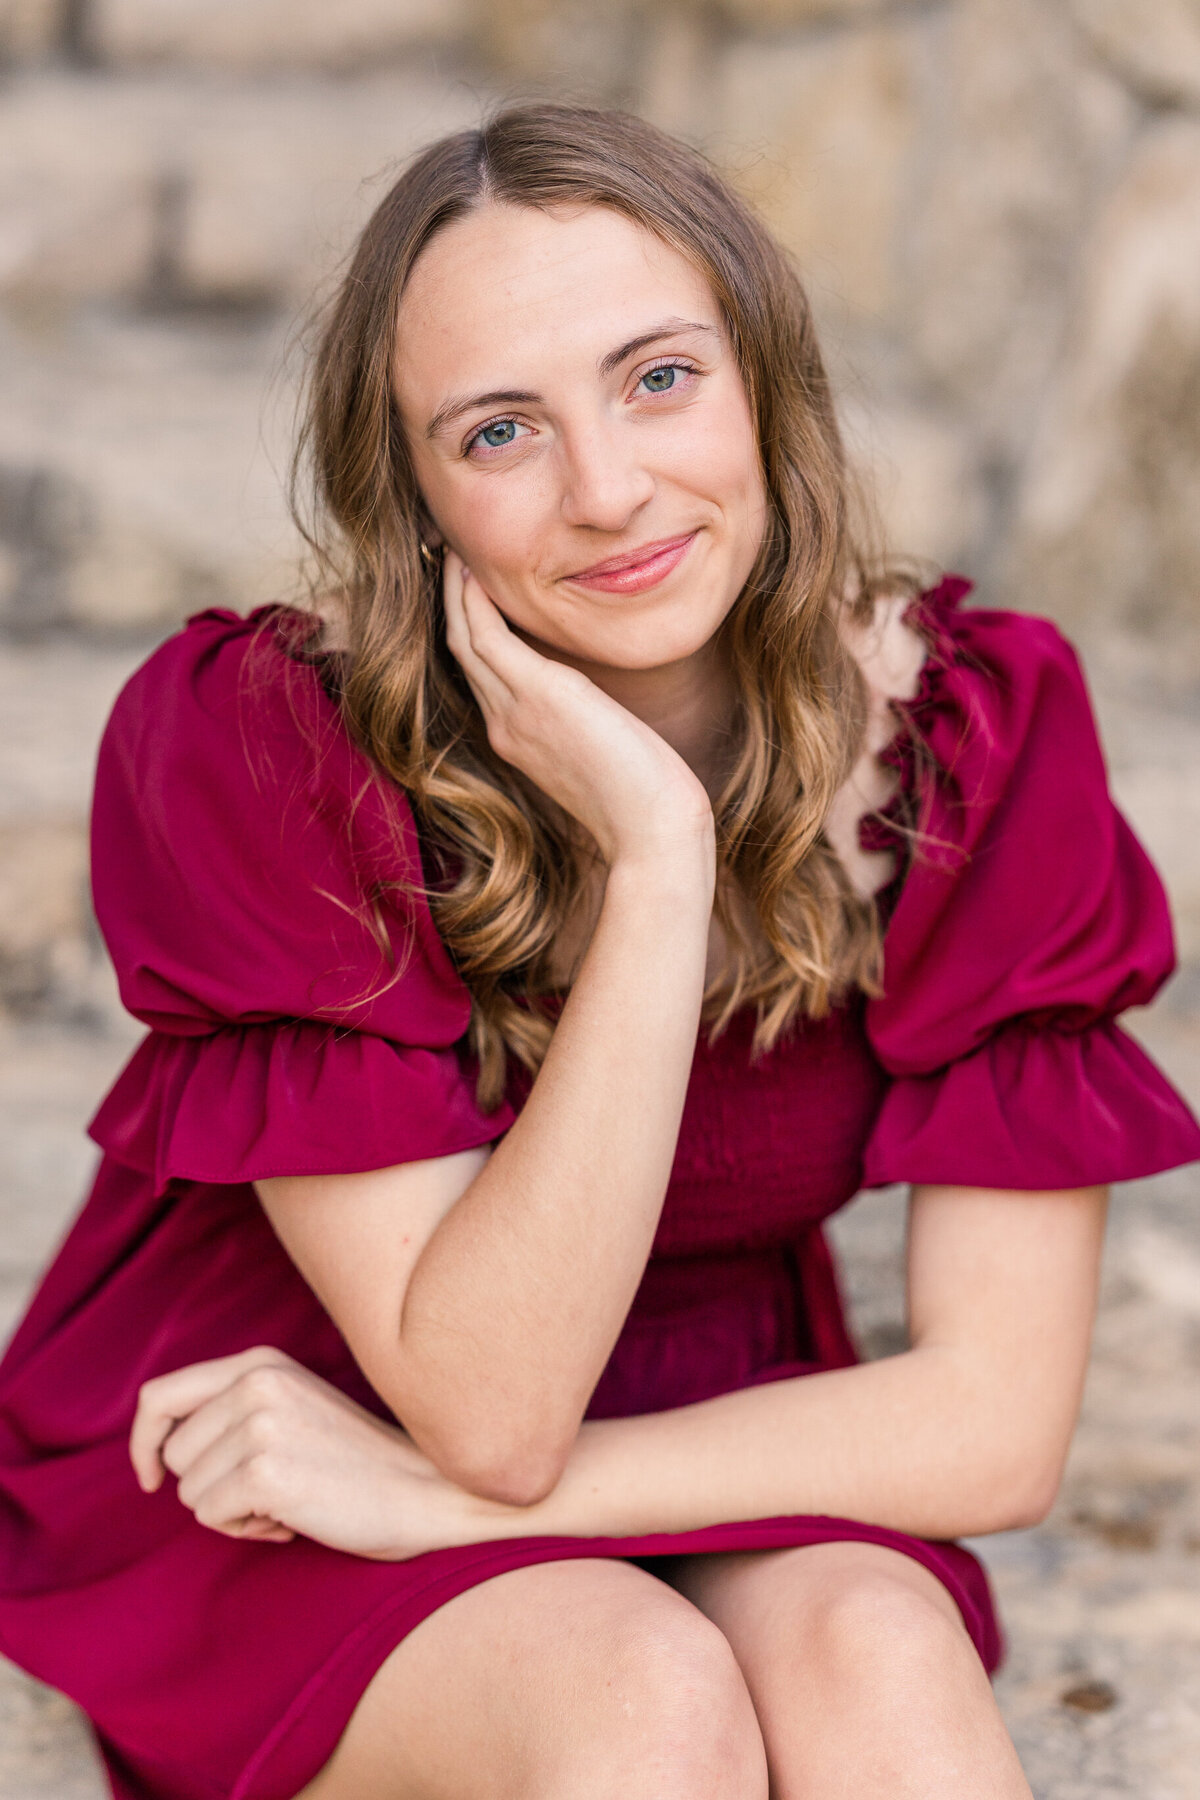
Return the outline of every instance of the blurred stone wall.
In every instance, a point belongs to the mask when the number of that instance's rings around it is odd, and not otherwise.
[[[852,440],[870,467],[894,544],[972,572],[985,601],[1051,613],[1080,643],[1096,693],[1119,795],[1168,876],[1186,959],[1200,966],[1200,504],[1200,2],[1187,0],[673,0],[0,0],[0,751],[0,1001],[9,1014],[104,1026],[115,1014],[86,901],[84,822],[93,745],[110,698],[134,662],[187,612],[214,602],[241,608],[292,592],[296,548],[282,502],[300,309],[341,256],[403,157],[435,134],[473,122],[498,97],[530,92],[620,102],[703,145],[758,202],[801,261],[817,304]]]

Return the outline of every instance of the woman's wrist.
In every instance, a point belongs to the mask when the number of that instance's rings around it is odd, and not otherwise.
[[[628,853],[617,858],[608,868],[605,879],[604,907],[628,908],[636,918],[647,920],[656,910],[675,922],[694,917],[707,934],[715,886],[715,852],[712,844],[686,837],[670,846],[665,844],[652,855]]]
[[[674,889],[711,879],[715,874],[715,824],[711,810],[691,817],[678,817],[657,831],[648,829],[635,841],[626,842],[613,855],[608,866],[608,880],[617,875],[652,885]]]
[[[619,1518],[605,1516],[608,1500],[603,1472],[606,1445],[604,1429],[594,1422],[584,1421],[562,1475],[551,1492],[528,1506],[516,1506],[464,1494],[461,1515],[462,1527],[470,1533],[462,1542],[499,1541],[525,1537],[619,1535]]]

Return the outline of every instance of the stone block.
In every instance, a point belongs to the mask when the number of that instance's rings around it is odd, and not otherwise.
[[[1195,0],[1071,0],[1071,11],[1093,46],[1116,72],[1151,103],[1200,106],[1200,7]]]
[[[61,0],[0,0],[0,65],[42,58],[54,52],[59,46],[63,36],[64,8]]]
[[[127,635],[169,628],[186,613],[213,602],[246,606],[290,592],[298,542],[287,519],[281,484],[289,449],[292,397],[270,381],[281,350],[278,330],[237,331],[193,321],[151,323],[132,315],[96,317],[51,342],[0,330],[0,376],[7,402],[0,416],[0,542],[6,550],[8,585],[0,603],[8,627],[26,636],[71,623]]]
[[[751,30],[775,31],[834,21],[856,22],[889,10],[896,0],[719,0],[719,12],[731,23]]]
[[[183,187],[172,277],[183,292],[219,297],[279,294],[302,299],[342,255],[406,158],[435,137],[479,122],[479,96],[400,73],[345,85],[299,79],[275,82],[267,89],[229,84],[198,96],[189,108],[178,154]]]
[[[0,828],[0,1008],[22,1015],[44,1008],[56,984],[58,946],[79,943],[87,931],[87,834],[82,822],[42,822]]]
[[[87,23],[88,47],[108,64],[181,64],[243,71],[307,68],[335,70],[378,66],[418,46],[450,42],[462,33],[468,18],[468,0],[340,0],[333,6],[326,0],[91,0]]]
[[[1049,393],[1018,496],[1009,587],[1033,605],[1053,601],[1055,612],[1088,636],[1124,646],[1127,680],[1147,680],[1193,694],[1200,679],[1200,512],[1195,499],[1200,487],[1200,123],[1180,118],[1164,121],[1144,138],[1090,238],[1063,359]]]
[[[969,432],[931,407],[878,396],[863,400],[853,391],[842,400],[839,410],[848,447],[886,550],[903,558],[926,559],[947,568],[971,567],[973,547],[984,529],[986,500]]]
[[[973,423],[991,460],[1003,469],[1023,454],[1044,388],[1058,357],[1077,273],[1080,240],[1130,147],[1139,112],[1126,90],[1087,55],[1063,10],[1036,0],[960,0],[949,12],[929,65],[924,105],[924,149],[905,219],[906,337],[944,398]]]
[[[37,71],[11,82],[0,120],[0,294],[40,305],[47,299],[150,292],[158,298],[251,301],[306,294],[339,256],[381,192],[377,179],[430,139],[478,120],[479,97],[428,79],[402,73],[342,82],[294,75],[264,85],[196,73],[159,78]]]
[[[642,87],[645,38],[661,25],[674,19],[681,9],[672,5],[650,8],[638,4],[638,0],[606,0],[602,8],[586,0],[474,0],[470,44],[481,60],[510,81],[551,98],[627,104]]]
[[[1143,656],[1130,656],[1130,634],[1112,631],[1102,619],[1095,626],[1078,613],[1070,620],[1072,635],[1085,646],[1087,671],[1116,800],[1159,869],[1168,892],[1181,962],[1192,967],[1192,982],[1200,975],[1200,781],[1200,713],[1187,690],[1170,703],[1171,656],[1142,641]],[[1196,985],[1194,1002],[1184,1002],[1185,981],[1176,1004],[1200,1006],[1200,985]]]
[[[115,694],[150,646],[114,648],[57,641],[33,645],[0,642],[0,1018],[51,1018],[127,1036],[110,969],[92,919],[87,880],[87,825],[96,749]],[[19,1181],[21,1170],[13,1159],[19,1146],[10,1128],[0,1155],[0,1186]],[[0,1265],[14,1256],[16,1243],[10,1231],[0,1252]]]
[[[16,829],[48,819],[82,824],[90,807],[94,761],[101,734],[116,694],[149,650],[150,644],[115,646],[55,639],[35,644],[0,640],[0,827]]]
[[[1200,765],[1200,746],[1196,742],[1196,734],[1179,731],[1181,759],[1163,767],[1148,763],[1117,773],[1112,784],[1116,799],[1156,864],[1168,889],[1180,961],[1200,965],[1200,783],[1196,776]]]
[[[718,126],[708,145],[796,255],[820,311],[876,320],[896,305],[898,234],[918,133],[920,25],[898,24],[793,41],[744,40],[729,45],[713,74],[713,114]]]
[[[174,134],[171,92],[110,83],[93,74],[35,71],[9,80],[0,112],[0,292],[10,297],[115,293],[128,290],[145,280],[152,256],[156,217],[156,178]]]
[[[108,1790],[88,1727],[69,1701],[26,1676],[6,1661],[0,1661],[0,1800],[103,1800]]]

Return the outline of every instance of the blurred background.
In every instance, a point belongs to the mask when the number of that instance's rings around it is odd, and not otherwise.
[[[240,609],[295,593],[296,546],[282,500],[304,311],[409,152],[509,95],[595,99],[635,109],[704,147],[756,201],[798,258],[817,306],[850,440],[870,474],[893,544],[972,574],[981,602],[1050,614],[1081,648],[1101,720],[1116,794],[1168,879],[1183,967],[1160,1004],[1131,1023],[1194,1101],[1200,1094],[1200,0],[397,0],[0,0],[0,1332],[6,1332],[86,1185],[92,1155],[81,1129],[137,1033],[118,1007],[86,898],[86,819],[93,752],[109,703],[132,667],[189,612],[214,603]],[[985,1545],[1013,1636],[1001,1697],[1040,1800],[1194,1800],[1200,1757],[1200,1170],[1118,1191],[1093,1379],[1063,1498],[1047,1526]],[[90,1800],[102,1792],[83,1731],[68,1705],[0,1664],[0,1800]],[[857,1201],[838,1226],[861,1337],[876,1355],[900,1343],[902,1193]]]

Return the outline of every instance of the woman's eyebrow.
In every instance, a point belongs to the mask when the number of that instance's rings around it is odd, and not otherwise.
[[[426,438],[431,439],[437,436],[459,416],[477,408],[498,405],[528,405],[541,403],[543,396],[527,390],[495,390],[475,395],[451,397],[436,410],[426,429]],[[665,337],[677,335],[682,332],[701,333],[719,339],[720,334],[710,325],[678,318],[663,321],[607,353],[597,367],[602,378],[610,375],[630,356]]]
[[[600,360],[599,371],[602,377],[613,373],[618,366],[630,356],[665,337],[677,335],[683,332],[702,333],[719,339],[720,335],[712,326],[679,318],[672,318],[663,321],[608,353]]]
[[[462,414],[480,407],[504,404],[538,404],[542,397],[534,392],[519,390],[496,390],[476,395],[452,397],[436,410],[426,430],[426,437],[431,439],[437,436],[451,423]]]

